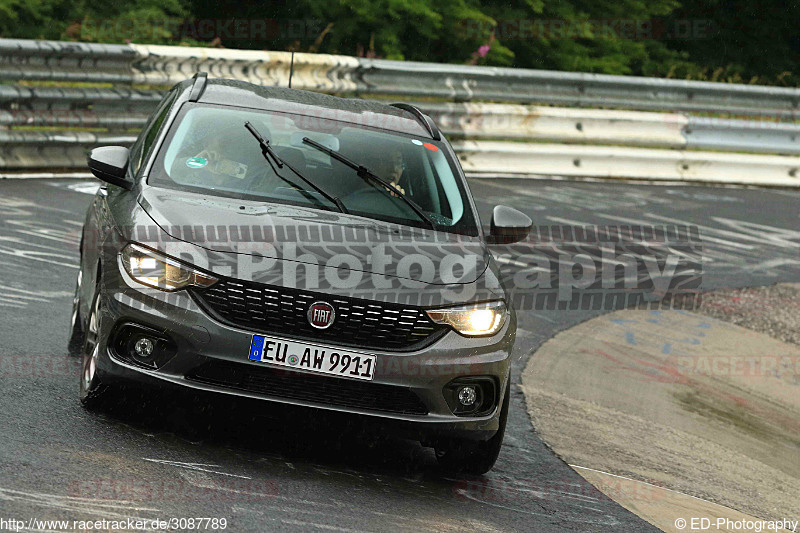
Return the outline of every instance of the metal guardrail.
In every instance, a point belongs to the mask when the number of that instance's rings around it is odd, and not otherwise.
[[[685,147],[687,143],[683,132],[689,121],[686,116],[678,114],[535,106],[527,106],[511,104],[450,103],[436,104],[422,102],[416,104],[432,117],[443,131],[452,139],[515,140],[519,141],[560,142],[582,144],[607,144],[662,147]]]
[[[786,154],[800,154],[800,125],[791,123],[761,122],[690,116],[683,133],[689,147],[705,149],[732,151],[773,153]]]
[[[136,52],[137,58],[132,65],[134,82],[168,87],[188,78],[198,71],[208,72],[211,77],[233,78],[263,85],[287,85],[291,54],[284,52],[179,47],[131,44],[131,48]],[[293,88],[333,93],[355,93],[358,87],[352,78],[359,68],[359,60],[355,57],[320,54],[296,53],[294,60]]]
[[[800,186],[800,158],[788,156],[711,152],[698,152],[683,150],[660,150],[632,147],[598,146],[540,143],[520,143],[497,141],[455,141],[454,148],[458,153],[465,172],[475,176],[507,175],[526,176],[537,174],[582,177],[634,179],[660,181],[691,181],[708,183],[761,185],[791,187]]]
[[[466,169],[479,174],[493,171],[514,174],[559,173],[568,175],[638,177],[720,180],[716,172],[691,170],[713,167],[747,182],[747,177],[735,168],[763,171],[769,167],[769,183],[800,184],[797,174],[800,158],[757,155],[750,165],[740,159],[752,156],[720,152],[800,155],[800,125],[796,124],[800,89],[516,69],[376,60],[321,54],[295,54],[294,88],[363,97],[405,97],[424,101],[419,104],[455,142]],[[290,53],[141,45],[103,45],[84,43],[0,39],[0,171],[84,168],[84,151],[99,144],[131,142],[167,87],[202,70],[218,77],[230,77],[267,85],[283,85],[287,82]],[[690,112],[742,117],[749,119],[696,116]],[[739,161],[738,168],[723,164],[726,157]],[[513,159],[516,163],[496,164],[503,157]],[[608,161],[627,161],[631,164],[612,164]]]
[[[737,152],[800,155],[800,124],[762,121],[699,117],[686,114],[641,112],[612,110],[473,103],[458,104],[450,103],[440,104],[418,103],[437,123],[448,136],[455,139],[497,140],[502,139],[585,144],[596,144],[670,148],[703,149]]]
[[[344,92],[351,91],[361,95],[403,95],[411,97],[436,97],[457,101],[495,101],[669,111],[688,111],[738,115],[751,115],[787,119],[800,118],[800,89],[653,78],[490,67],[379,60],[320,54],[295,54],[299,88]],[[213,76],[231,77],[269,84],[283,84],[288,78],[288,52],[273,52],[145,45],[113,45],[67,42],[0,39],[0,80],[24,80],[81,81],[101,83],[141,83],[171,85],[203,69]]]
[[[135,140],[135,134],[117,133],[72,132],[14,131],[8,132],[0,131],[0,170],[15,172],[37,170],[86,170],[86,152],[93,147],[108,145],[131,145]],[[0,172],[1,177],[5,172]]]
[[[137,52],[129,45],[113,45],[52,41],[0,39],[0,80],[22,80],[107,83],[133,83],[132,63],[137,57]]]
[[[0,85],[0,128],[44,127],[56,130],[68,128],[103,128],[111,131],[140,128],[161,98],[161,91],[144,91],[127,88],[115,88],[30,87],[15,85]]]
[[[528,103],[543,103],[568,106],[655,110],[704,112],[739,115],[755,115],[785,119],[796,119],[800,114],[800,89],[694,81],[521,69],[502,68],[361,59],[357,78],[362,94],[394,94],[410,96],[434,96],[459,101],[479,101],[483,100]]]

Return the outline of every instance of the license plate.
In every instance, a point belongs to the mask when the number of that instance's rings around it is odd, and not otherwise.
[[[372,380],[374,375],[376,356],[320,347],[302,342],[281,340],[259,335],[253,335],[250,350],[249,359],[255,361],[276,365],[298,370],[364,380]]]

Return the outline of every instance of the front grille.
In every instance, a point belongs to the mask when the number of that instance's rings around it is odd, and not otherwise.
[[[422,309],[396,304],[329,295],[238,280],[223,279],[208,289],[192,289],[202,307],[220,321],[238,327],[262,333],[274,333],[297,339],[316,341],[328,341],[334,345],[402,351],[410,351],[429,345],[445,333],[446,327],[433,323]],[[323,330],[312,327],[307,321],[307,311],[310,305],[317,301],[325,301],[334,307],[336,316],[333,325]]]
[[[268,367],[261,368],[251,365],[213,361],[202,365],[186,375],[187,379],[198,382],[268,395],[274,397],[307,401],[329,405],[403,414],[426,415],[428,410],[417,395],[408,388],[354,380],[345,378],[336,378],[296,372]]]

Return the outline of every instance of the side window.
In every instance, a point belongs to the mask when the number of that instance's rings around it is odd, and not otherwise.
[[[134,176],[138,173],[145,158],[148,154],[153,143],[157,137],[163,123],[169,113],[176,96],[177,92],[170,92],[162,101],[157,111],[153,114],[143,130],[146,133],[134,144],[131,155],[131,169]]]

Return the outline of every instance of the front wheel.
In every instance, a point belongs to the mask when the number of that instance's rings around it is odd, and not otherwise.
[[[99,339],[101,318],[100,307],[100,290],[98,286],[87,324],[82,351],[82,369],[80,378],[79,397],[82,404],[88,409],[96,409],[104,405],[108,405],[112,391],[107,383],[102,383],[97,367],[100,345]]]
[[[465,473],[475,475],[482,475],[492,469],[498,457],[503,441],[509,408],[510,386],[510,375],[508,381],[500,414],[498,432],[487,441],[473,441],[462,439],[451,441],[444,445],[435,447],[437,461],[444,470],[453,473]]]

